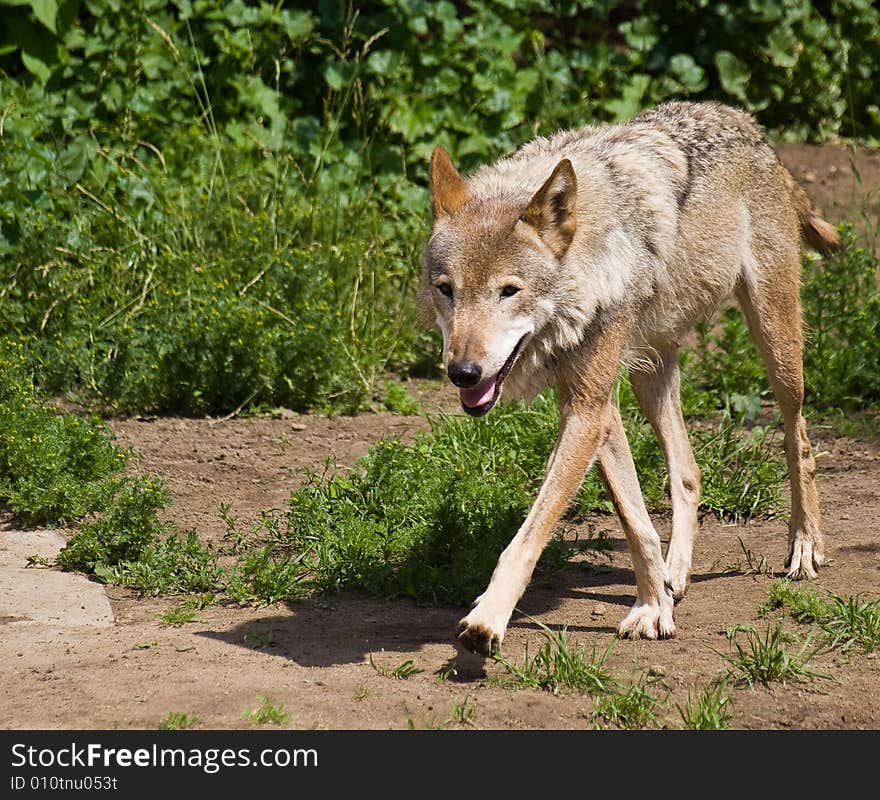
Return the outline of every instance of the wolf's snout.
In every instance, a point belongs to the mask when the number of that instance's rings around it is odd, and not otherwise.
[[[459,362],[450,363],[447,369],[447,374],[452,383],[461,388],[470,388],[476,386],[479,382],[482,376],[482,370],[480,366],[474,362],[463,361]]]

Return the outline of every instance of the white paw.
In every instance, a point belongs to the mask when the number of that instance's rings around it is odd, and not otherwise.
[[[824,554],[816,548],[812,539],[802,533],[796,533],[792,542],[785,565],[788,569],[787,577],[793,580],[812,579],[817,578],[817,571],[824,561]]]
[[[482,595],[469,614],[459,622],[457,638],[463,648],[473,653],[486,657],[490,657],[499,650],[506,628],[511,613],[494,612],[486,602],[481,603]]]
[[[458,641],[464,649],[472,653],[488,658],[499,650],[503,634],[496,631],[480,623],[471,623],[465,618],[460,621],[458,632]]]
[[[671,592],[666,591],[659,600],[647,602],[637,601],[618,627],[618,632],[622,637],[653,639],[675,637],[675,625],[673,619],[673,611],[674,603]]]

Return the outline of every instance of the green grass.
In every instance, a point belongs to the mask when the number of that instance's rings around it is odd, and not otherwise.
[[[624,690],[616,690],[598,697],[594,700],[593,719],[596,724],[601,726],[610,725],[621,728],[630,729],[653,728],[659,724],[659,711],[666,699],[652,690],[656,680],[644,675],[639,681],[630,683]]]
[[[459,674],[455,667],[450,667],[448,668],[439,670],[435,679],[435,683],[440,686]]]
[[[215,602],[216,597],[213,592],[207,592],[201,595],[189,597],[176,606],[159,615],[158,619],[162,624],[175,627],[179,627],[185,624],[196,620],[197,612],[206,608]]]
[[[410,659],[404,661],[395,667],[389,667],[375,662],[372,654],[370,654],[369,661],[374,670],[380,675],[384,677],[389,677],[401,680],[405,680],[416,675],[424,672],[424,669],[417,667],[414,661]]]
[[[854,229],[848,225],[841,228],[842,247],[839,253],[825,259],[808,252],[803,259],[802,305],[806,333],[804,355],[805,398],[809,417],[875,407],[880,401],[880,286],[877,281],[878,259],[857,242]],[[722,407],[738,419],[754,419],[763,400],[773,400],[763,368],[740,311],[732,308],[722,313],[718,324],[710,323],[699,326],[699,344],[688,356],[683,376],[685,407],[696,413],[704,413]]]
[[[874,652],[880,649],[880,599],[865,600],[857,596],[843,597],[831,594],[828,618],[821,621],[821,628],[828,638],[830,647],[854,648],[866,652]]]
[[[473,701],[469,697],[465,697],[464,699],[453,704],[452,713],[452,721],[465,726],[474,725],[476,720],[476,707]]]
[[[158,723],[158,730],[181,730],[194,727],[199,721],[199,719],[184,712],[170,711],[163,720]]]
[[[290,718],[290,714],[284,710],[283,704],[275,704],[266,694],[259,694],[258,698],[260,705],[256,708],[245,712],[244,717],[256,725],[282,725],[288,722]]]
[[[773,584],[766,600],[761,604],[759,611],[764,614],[777,609],[784,609],[797,621],[803,623],[817,623],[825,638],[826,646],[846,650],[853,649],[868,653],[880,649],[880,598],[866,599],[860,596],[842,596],[830,592],[824,597],[809,589],[796,588],[786,579],[780,579]]]
[[[694,693],[689,691],[687,700],[684,706],[677,706],[684,728],[691,730],[724,730],[729,728],[733,715],[732,711],[733,705],[730,695],[727,690],[727,680],[723,678],[709,684],[701,690]]]
[[[567,690],[596,695],[612,691],[615,685],[615,680],[606,665],[607,660],[616,643],[616,639],[600,654],[594,648],[589,653],[583,644],[572,642],[565,627],[558,631],[554,631],[538,622],[544,642],[532,657],[526,648],[522,662],[514,662],[502,655],[496,654],[493,659],[504,668],[504,674],[500,679],[503,684],[510,687],[540,689],[556,693]]]
[[[771,585],[767,598],[758,606],[759,615],[765,616],[773,610],[786,609],[796,621],[806,623],[819,621],[825,618],[829,611],[828,605],[818,594],[811,590],[795,588],[790,580],[784,578],[776,581]]]
[[[181,627],[186,624],[195,621],[197,616],[196,610],[188,604],[184,603],[166,611],[158,616],[158,620],[164,625],[172,627]]]
[[[807,665],[817,651],[813,646],[812,637],[808,637],[796,652],[789,651],[786,646],[794,638],[785,632],[781,624],[767,627],[762,636],[753,626],[738,626],[730,631],[729,640],[733,650],[729,653],[719,653],[727,666],[727,673],[734,682],[754,687],[758,684],[797,682],[806,682],[818,679],[829,679],[827,675],[810,670]]]

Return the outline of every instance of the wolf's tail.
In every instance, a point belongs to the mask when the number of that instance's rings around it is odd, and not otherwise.
[[[841,245],[841,241],[837,231],[834,226],[819,216],[806,193],[789,174],[789,189],[793,204],[798,214],[803,238],[809,245],[823,255],[827,256],[839,249]]]

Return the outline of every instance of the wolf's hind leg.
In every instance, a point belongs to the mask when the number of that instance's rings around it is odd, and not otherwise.
[[[701,474],[693,454],[681,408],[680,395],[680,374],[677,349],[670,348],[660,353],[660,361],[655,371],[631,371],[630,380],[641,408],[654,430],[661,445],[667,465],[672,512],[672,531],[665,562],[674,597],[679,601],[685,594],[689,584],[694,541],[698,528],[698,514]]]
[[[608,435],[598,454],[598,463],[601,475],[609,491],[625,532],[631,552],[637,584],[637,600],[629,613],[620,624],[618,629],[621,635],[651,639],[672,637],[676,633],[673,618],[673,596],[667,581],[666,570],[663,562],[660,538],[650,520],[639,485],[637,474],[618,409],[611,403],[608,415]]]
[[[814,579],[825,555],[824,531],[815,479],[815,463],[802,412],[804,391],[802,358],[803,340],[799,294],[800,278],[800,257],[796,247],[783,252],[768,248],[767,252],[773,255],[762,260],[760,280],[747,267],[744,278],[737,288],[737,298],[743,310],[752,336],[764,360],[769,380],[782,412],[785,432],[785,448],[792,498],[786,565],[791,579]]]

